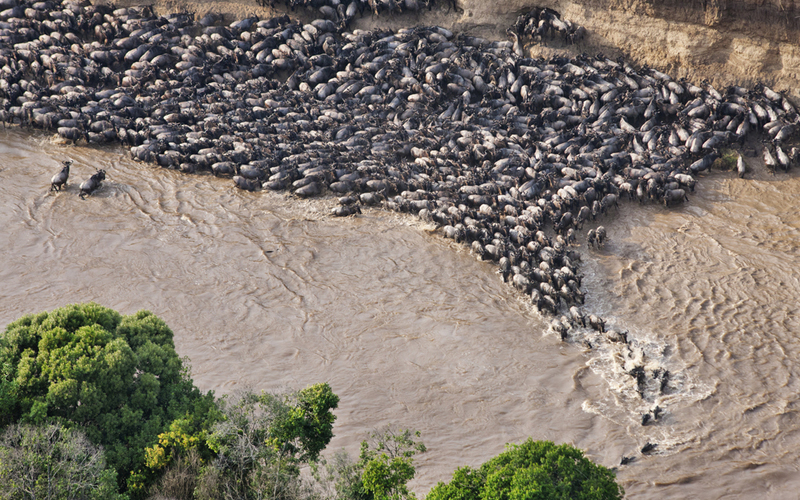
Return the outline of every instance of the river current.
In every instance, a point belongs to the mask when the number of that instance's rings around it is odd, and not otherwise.
[[[504,444],[531,438],[573,443],[602,465],[618,466],[622,456],[638,457],[617,471],[628,498],[795,498],[800,484],[800,417],[798,413],[800,325],[795,311],[800,290],[800,214],[800,180],[792,174],[771,176],[758,169],[746,181],[722,172],[703,177],[687,204],[675,208],[626,202],[599,221],[608,229],[609,241],[602,250],[589,250],[579,238],[587,312],[602,314],[615,329],[628,330],[648,369],[669,369],[672,377],[666,394],[643,402],[632,377],[624,373],[625,353],[619,344],[601,343],[590,350],[581,343],[563,343],[526,299],[501,281],[494,264],[478,261],[467,248],[447,240],[416,219],[374,209],[354,218],[336,219],[328,215],[333,199],[301,201],[284,194],[236,191],[229,179],[187,175],[132,161],[121,148],[84,148],[55,144],[48,136],[14,129],[0,130],[0,328],[22,315],[92,300],[126,314],[148,308],[173,328],[178,353],[189,358],[196,385],[223,395],[243,388],[276,391],[327,381],[341,398],[330,451],[345,447],[353,456],[368,432],[388,424],[419,430],[429,451],[418,457],[413,489],[420,497],[462,465],[477,466],[503,450]],[[68,189],[60,193],[48,192],[50,178],[67,158],[74,160]],[[77,186],[97,168],[108,171],[102,189],[80,201]],[[640,417],[657,404],[667,411],[661,422],[642,427]],[[658,443],[655,454],[644,456],[638,450],[647,442]]]

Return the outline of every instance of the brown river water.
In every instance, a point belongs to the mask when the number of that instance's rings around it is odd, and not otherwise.
[[[634,378],[624,373],[619,347],[605,343],[592,351],[577,343],[562,343],[526,300],[498,278],[494,264],[479,262],[471,253],[414,219],[372,209],[355,218],[337,219],[327,216],[333,200],[300,201],[283,194],[238,192],[229,179],[187,175],[131,161],[121,148],[96,149],[57,145],[44,135],[12,129],[0,132],[0,328],[22,315],[92,300],[127,314],[146,308],[163,318],[173,330],[179,354],[189,357],[197,386],[222,394],[245,388],[264,390],[297,389],[326,380],[341,399],[331,450],[344,448],[354,455],[367,432],[388,424],[420,430],[429,451],[418,457],[413,489],[419,497],[462,465],[477,466],[503,450],[504,444],[532,438],[573,443],[599,464],[616,467],[623,455],[638,457],[617,472],[629,498],[797,498],[800,487],[800,417],[798,413],[800,324],[795,311],[800,290],[800,178],[758,173],[746,181],[719,172],[703,178],[687,204],[677,208],[627,203],[603,220],[611,239],[602,251],[590,251],[581,243],[587,312],[601,314],[643,349],[646,366],[668,368],[672,375],[669,393],[649,402],[637,397]],[[100,191],[83,201],[78,198],[78,184],[100,167],[109,173]],[[68,190],[49,194],[49,180],[66,157],[74,160]],[[668,414],[656,425],[641,427],[640,415],[658,403]],[[638,451],[647,442],[659,443],[655,455],[643,456]]]

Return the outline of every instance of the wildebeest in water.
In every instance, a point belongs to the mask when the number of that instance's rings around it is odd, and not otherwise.
[[[67,181],[69,177],[70,167],[73,162],[71,160],[67,160],[62,162],[64,166],[63,167],[60,172],[54,175],[51,180],[51,186],[50,190],[60,191],[62,187],[66,186]]]
[[[100,169],[87,180],[80,184],[80,190],[81,190],[79,195],[81,199],[85,199],[86,195],[90,195],[100,187],[102,182],[105,178],[106,173],[104,169]]]

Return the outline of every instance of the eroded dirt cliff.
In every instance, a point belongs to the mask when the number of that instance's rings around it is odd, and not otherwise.
[[[584,1],[542,1],[538,3],[558,10],[563,17],[586,27],[589,34],[583,44],[574,49],[591,53],[600,50],[610,53],[619,51],[628,55],[638,64],[651,66],[677,77],[686,77],[694,81],[708,80],[719,87],[735,83],[746,86],[761,82],[789,93],[797,100],[800,80],[800,2],[792,0],[743,0],[735,1],[713,0],[588,0]],[[472,13],[472,19],[500,19],[500,9],[509,8],[505,20],[527,9],[531,2],[518,1],[490,3],[466,0],[465,11]]]

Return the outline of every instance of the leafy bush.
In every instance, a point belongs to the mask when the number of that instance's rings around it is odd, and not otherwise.
[[[331,411],[337,407],[339,399],[326,383],[311,386],[296,393],[280,395],[263,393],[259,395],[249,392],[221,400],[220,405],[224,418],[215,425],[208,441],[210,447],[218,452],[216,458],[205,468],[198,487],[198,497],[212,499],[257,499],[269,497],[275,499],[306,498],[305,488],[300,481],[300,465],[316,459],[333,436],[332,429],[335,418]]]
[[[203,469],[203,461],[196,449],[191,449],[175,456],[151,490],[150,500],[194,500],[198,485],[198,479]]]
[[[323,490],[322,497],[346,500],[409,500],[415,498],[414,494],[408,490],[407,484],[414,476],[413,456],[426,451],[425,445],[420,441],[413,440],[421,436],[419,432],[388,427],[380,431],[372,432],[368,439],[362,442],[360,456],[357,462],[352,461],[344,451],[334,454],[330,462],[323,462],[325,477],[318,468],[316,475]]]
[[[353,460],[345,450],[341,449],[326,458],[322,458],[316,463],[312,463],[311,467],[317,491],[316,497],[327,500],[361,500],[369,498],[368,493],[364,491],[361,475],[363,471],[359,463]]]
[[[8,325],[0,338],[0,426],[4,427],[17,422],[32,424],[56,422],[66,427],[79,427],[93,444],[104,446],[107,463],[117,471],[120,484],[124,490],[127,479],[135,492],[143,491],[146,485],[131,482],[131,473],[143,465],[145,448],[157,442],[157,438],[174,420],[190,417],[207,429],[216,418],[213,393],[201,394],[189,377],[187,369],[175,351],[172,332],[163,321],[145,310],[124,318],[119,313],[94,303],[67,306],[50,312],[26,316]]]
[[[725,171],[736,170],[737,166],[738,157],[738,153],[736,150],[730,149],[725,148],[720,151],[720,157],[715,160],[714,164],[712,164],[712,168],[714,168]]]
[[[584,456],[582,451],[567,444],[557,445],[548,441],[535,441],[529,439],[521,445],[510,445],[507,450],[484,464],[478,469],[464,467],[457,470],[450,484],[439,483],[429,493],[425,500],[548,500],[552,499],[573,500],[598,500],[621,499],[625,493],[615,481],[614,473],[605,467],[593,463]]]
[[[362,479],[365,491],[370,494],[374,500],[402,500],[415,498],[414,494],[408,490],[407,484],[415,475],[412,458],[415,454],[425,452],[426,448],[424,444],[413,440],[411,431],[402,429],[396,432],[392,428],[388,428],[381,433],[375,433],[371,434],[372,448],[367,440],[361,444],[360,464],[363,466]],[[418,438],[421,434],[416,431],[413,436]]]
[[[107,467],[103,451],[94,445],[77,429],[66,429],[56,424],[38,426],[13,424],[7,428],[0,439],[0,498],[8,500],[69,500],[73,499],[100,500],[124,499],[128,497],[117,494],[116,471]]]

